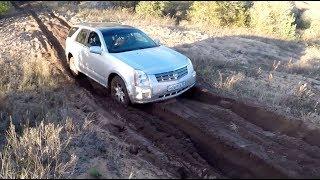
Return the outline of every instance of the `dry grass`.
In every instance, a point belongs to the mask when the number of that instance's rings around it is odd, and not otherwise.
[[[0,178],[21,179],[60,178],[69,176],[73,173],[73,169],[75,165],[77,158],[76,156],[72,155],[68,158],[62,157],[63,153],[68,145],[70,138],[70,136],[61,137],[61,133],[64,127],[50,123],[45,125],[42,120],[39,126],[34,128],[28,127],[24,128],[21,137],[16,132],[15,127],[11,122],[7,135],[7,143],[4,149],[0,155]],[[70,159],[66,163],[65,159]]]
[[[74,155],[69,156],[67,152],[68,145],[71,135],[66,132],[73,126],[68,119],[66,125],[53,125],[59,123],[64,124],[66,116],[63,116],[61,112],[65,106],[65,93],[61,87],[61,83],[65,81],[65,77],[49,62],[50,58],[45,51],[44,45],[38,39],[41,35],[36,23],[28,17],[15,23],[9,23],[1,29],[1,43],[3,47],[0,52],[0,70],[2,73],[0,77],[0,148],[0,178],[54,178],[69,177],[72,173],[76,160]],[[29,26],[34,28],[29,29]]]
[[[290,72],[301,74],[317,79],[319,78],[320,60],[320,47],[317,45],[312,45],[306,47],[304,54],[299,60],[293,63],[291,62],[288,63],[288,67],[287,68],[289,71]]]
[[[109,21],[114,22],[125,23],[130,22],[134,24],[141,24],[148,25],[157,24],[165,26],[174,26],[175,22],[174,19],[172,19],[168,17],[162,18],[164,17],[145,16],[136,14],[127,9],[123,8],[124,9],[116,9],[96,10],[92,11],[92,9],[81,9],[74,19],[80,18],[78,20],[92,21],[97,22],[107,22]],[[73,22],[71,23],[77,23],[77,21]],[[103,14],[103,16],[100,15]]]
[[[218,71],[219,75],[219,84],[218,82],[217,87],[221,89],[221,90],[225,90],[228,91],[232,89],[233,87],[234,89],[234,85],[245,78],[245,76],[241,73],[240,72],[235,75],[231,75],[226,77],[224,81],[223,78],[223,76],[220,71]]]
[[[52,87],[50,88],[58,87],[61,82],[60,79],[55,77],[56,72],[53,69],[48,61],[45,61],[42,59],[35,58],[37,59],[33,59],[30,61],[25,61],[22,66],[23,68],[23,78],[21,84],[20,82],[19,90],[34,90],[38,88],[47,87]]]

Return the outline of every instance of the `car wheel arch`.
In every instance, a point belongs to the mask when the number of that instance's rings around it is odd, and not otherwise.
[[[128,88],[128,84],[126,80],[121,74],[122,73],[115,72],[111,72],[108,77],[107,80],[107,87],[110,89],[111,82],[114,77],[119,76],[123,81],[124,82],[128,93],[130,92],[130,89]]]
[[[112,79],[116,76],[119,76],[118,73],[113,72],[109,74],[107,81],[107,86],[110,87]],[[120,75],[120,77],[121,77],[121,76]]]
[[[115,72],[111,72],[108,76],[107,83],[107,85],[109,88],[112,80],[115,76],[119,76],[124,82],[126,86],[128,85],[125,78],[121,75],[121,73],[114,71]]]

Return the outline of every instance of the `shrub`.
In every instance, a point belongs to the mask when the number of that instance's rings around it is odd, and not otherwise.
[[[170,1],[166,3],[165,2],[165,6],[163,12],[165,15],[169,15],[176,16],[181,14],[186,15],[187,11],[190,7],[192,3],[193,2],[185,1]]]
[[[157,17],[163,16],[167,16],[173,19],[175,19],[175,23],[178,24],[181,20],[186,19],[187,13],[189,9],[192,2],[186,1],[155,1],[151,2],[141,1],[136,8],[136,10],[137,14],[145,16],[159,16]]]
[[[130,8],[135,9],[135,8],[139,1],[110,1],[111,5],[115,7],[128,8]]]
[[[296,28],[299,29],[307,29],[310,25],[310,23],[304,19],[304,11],[300,9],[295,6],[293,9],[293,12],[295,20]]]
[[[1,2],[0,3],[0,15],[6,13],[8,10],[9,12],[10,6],[10,2],[8,1],[3,1]]]
[[[165,7],[166,9],[170,3],[169,1],[141,1],[141,3],[140,1],[136,7],[136,13],[140,15],[160,16],[164,14]]]
[[[282,2],[270,2],[266,1],[264,2],[255,2],[250,11],[250,18],[251,16],[250,23],[251,27],[263,32],[277,35],[282,38],[291,39],[295,38],[296,25],[294,24],[295,20],[293,12],[293,5],[289,2],[284,1]]]
[[[319,39],[320,37],[320,17],[319,13],[315,10],[308,10],[304,12],[302,16],[302,22],[303,20],[304,24],[308,24],[307,25],[303,34],[303,38],[307,40],[312,40]]]
[[[205,2],[197,1],[192,4],[188,13],[189,19],[193,22],[197,23],[206,24],[210,26],[232,26],[243,27],[247,25],[248,14],[246,10],[247,3],[243,2],[231,2],[221,1]]]

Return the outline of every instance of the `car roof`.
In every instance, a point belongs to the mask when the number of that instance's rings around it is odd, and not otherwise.
[[[86,22],[84,23],[80,23],[76,25],[75,26],[91,28],[100,30],[115,29],[121,29],[134,28],[134,27],[126,25],[123,25],[116,22]]]

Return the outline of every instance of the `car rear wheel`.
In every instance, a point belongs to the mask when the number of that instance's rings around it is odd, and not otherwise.
[[[69,67],[71,72],[74,77],[78,76],[79,74],[78,70],[77,70],[75,65],[75,61],[74,57],[70,57],[69,62]]]
[[[125,84],[122,79],[118,76],[116,76],[112,79],[111,84],[111,97],[119,103],[125,106],[125,107],[129,105],[130,103],[130,101]]]

